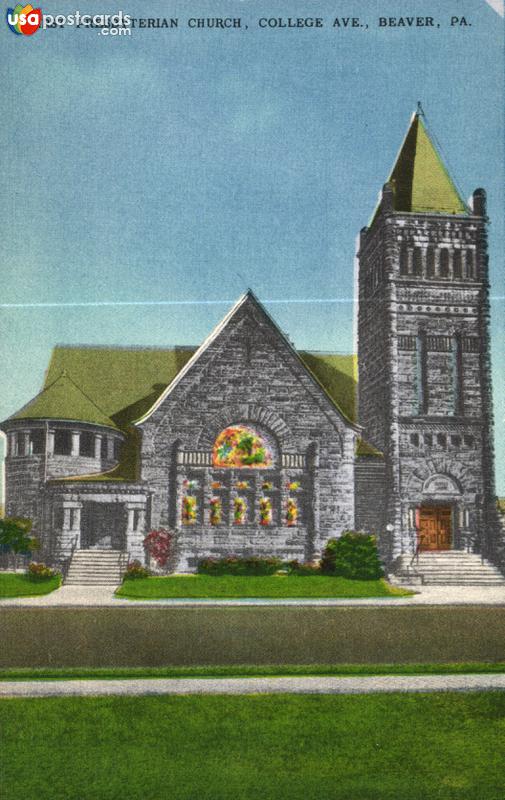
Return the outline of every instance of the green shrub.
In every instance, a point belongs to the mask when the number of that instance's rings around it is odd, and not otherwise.
[[[275,574],[283,565],[280,559],[273,557],[260,557],[252,556],[240,558],[233,556],[221,559],[209,558],[202,559],[198,564],[197,570],[199,574],[213,575],[262,576]]]
[[[321,574],[320,565],[309,562],[303,564],[297,560],[292,560],[294,561],[285,562],[285,568],[288,573],[289,574],[301,576],[316,575]]]
[[[28,567],[27,576],[28,574],[29,579],[35,582],[41,582],[49,580],[58,574],[56,570],[48,566],[41,562],[31,562]]]
[[[150,571],[142,565],[140,561],[135,560],[128,564],[124,575],[122,580],[132,580],[146,578],[150,576]]]
[[[368,534],[351,531],[345,531],[339,539],[330,539],[325,548],[321,562],[321,572],[351,579],[370,580],[375,580],[385,575],[378,555],[375,537]]]

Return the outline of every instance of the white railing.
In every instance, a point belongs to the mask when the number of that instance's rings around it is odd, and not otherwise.
[[[187,466],[212,466],[212,451],[179,451],[177,455],[177,464]],[[281,460],[282,467],[291,469],[296,468],[305,468],[306,464],[306,459],[304,454],[298,454],[284,453]]]
[[[199,466],[212,466],[212,452],[208,451],[180,451],[177,456],[177,463],[182,465]]]

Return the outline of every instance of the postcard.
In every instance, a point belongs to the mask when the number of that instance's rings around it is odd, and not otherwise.
[[[2,668],[175,668],[322,664],[504,662],[497,640],[505,592],[505,507],[504,60],[502,0],[461,0],[434,5],[418,0],[334,3],[329,0],[207,0],[119,4],[95,1],[86,4],[16,5],[5,9],[3,24],[3,147],[0,444],[0,579],[6,579],[5,603],[65,611],[65,652],[58,644],[62,631],[49,616],[43,653],[16,640],[12,615]],[[168,619],[156,646],[145,639],[147,615],[102,632],[106,614],[133,611]],[[370,605],[380,622],[364,616],[339,639],[342,608]],[[208,624],[177,633],[184,614],[197,603],[211,605]],[[264,645],[271,635],[262,604],[279,615],[282,644]],[[220,603],[234,603],[234,622],[222,627],[215,614]],[[314,621],[330,607],[328,643]],[[479,617],[468,640],[465,604]],[[410,629],[394,615],[400,608],[417,619]],[[125,653],[123,636],[132,637],[132,652]],[[241,602],[257,617],[239,615]]]

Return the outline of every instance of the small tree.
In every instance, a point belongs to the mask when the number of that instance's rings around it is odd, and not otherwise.
[[[18,555],[30,555],[39,548],[39,544],[36,538],[30,536],[30,532],[32,527],[32,521],[27,518],[6,518],[0,520],[0,552],[14,555],[14,569],[17,569]]]
[[[156,562],[162,568],[166,566],[169,560],[172,550],[173,534],[169,531],[165,529],[158,529],[150,532],[144,539],[144,547],[148,553]]]
[[[324,550],[321,562],[321,569],[325,573],[352,579],[373,580],[382,577],[384,573],[382,565],[378,555],[375,537],[369,534],[352,531],[345,531],[339,539],[330,539]]]

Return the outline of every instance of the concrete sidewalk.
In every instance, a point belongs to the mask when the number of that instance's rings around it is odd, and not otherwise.
[[[474,675],[375,676],[371,677],[269,677],[247,678],[197,678],[97,680],[9,681],[0,682],[0,697],[104,696],[119,695],[166,695],[223,694],[227,695],[284,693],[297,694],[369,694],[393,692],[485,691],[494,690],[505,691],[505,674],[482,674]]]
[[[393,606],[446,605],[505,605],[505,586],[424,586],[412,588],[417,593],[409,597],[341,598],[186,598],[131,600],[114,596],[115,586],[84,586],[66,585],[47,595],[28,597],[4,598],[0,600],[0,608],[6,606],[35,607],[162,607],[212,606],[318,606],[322,607],[353,606]]]

